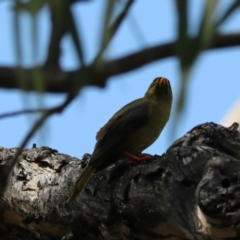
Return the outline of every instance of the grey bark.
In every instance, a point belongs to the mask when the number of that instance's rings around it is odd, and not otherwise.
[[[238,124],[233,124],[229,129],[213,123],[207,123],[195,127],[185,135],[173,143],[166,153],[161,156],[153,156],[150,160],[128,166],[123,158],[104,170],[94,175],[82,193],[75,200],[66,206],[65,201],[71,188],[82,169],[87,163],[90,155],[85,154],[82,161],[56,151],[47,147],[34,148],[24,150],[9,179],[8,186],[1,196],[0,205],[0,229],[1,239],[127,239],[240,239],[240,135],[237,130]],[[0,170],[8,165],[16,152],[16,149],[10,149],[0,148]]]

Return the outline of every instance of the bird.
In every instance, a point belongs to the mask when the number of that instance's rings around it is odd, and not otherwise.
[[[162,77],[158,77],[153,80],[144,96],[129,103],[116,112],[102,128],[97,132],[96,139],[97,141],[95,147],[88,164],[81,173],[73,187],[66,201],[66,205],[79,194],[84,188],[93,174],[107,167],[118,160],[127,156],[132,161],[138,161],[145,160],[148,156],[141,154],[143,150],[150,146],[159,136],[166,124],[170,116],[172,101],[172,91],[170,81],[166,78]]]

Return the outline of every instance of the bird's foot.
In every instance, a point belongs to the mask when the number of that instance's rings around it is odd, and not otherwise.
[[[129,157],[129,160],[125,163],[128,165],[132,165],[130,164],[142,161],[148,160],[153,156],[149,154],[141,154],[137,156],[130,153],[126,151],[124,151],[124,154]]]

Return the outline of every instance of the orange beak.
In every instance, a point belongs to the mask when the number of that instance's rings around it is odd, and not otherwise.
[[[167,86],[168,84],[168,82],[166,78],[162,77],[160,77],[158,81],[159,81],[159,85],[162,86]]]

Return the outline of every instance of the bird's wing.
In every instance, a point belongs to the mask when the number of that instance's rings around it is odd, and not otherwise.
[[[99,131],[96,136],[97,142],[95,148],[94,155],[98,156],[96,155],[103,153],[110,148],[116,145],[123,139],[134,132],[138,129],[147,124],[149,116],[149,108],[150,102],[144,99],[138,99],[126,105],[115,114],[113,116]],[[94,161],[95,157],[91,159]]]

